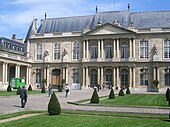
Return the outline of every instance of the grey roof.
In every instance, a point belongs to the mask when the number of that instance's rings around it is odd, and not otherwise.
[[[108,12],[100,12],[96,13],[93,15],[85,16],[65,17],[61,18],[57,18],[45,19],[40,26],[37,31],[37,33],[44,33],[63,32],[82,32],[85,27],[87,27],[91,29],[91,30],[95,28],[95,27],[98,22],[102,22],[103,24],[108,23],[113,23],[115,19],[119,21],[121,26],[127,28],[132,20],[133,24],[134,23],[135,28],[141,28],[139,29],[158,27],[164,28],[165,27],[170,27],[170,11],[152,11],[140,12],[120,11],[110,11]]]

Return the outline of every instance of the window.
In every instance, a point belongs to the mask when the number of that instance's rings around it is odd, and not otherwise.
[[[36,60],[42,60],[42,44],[37,44],[36,47]]]
[[[113,78],[112,74],[112,70],[106,70],[105,79],[105,83],[106,85],[110,85],[112,82],[112,76]]]
[[[79,83],[79,74],[77,70],[73,70],[73,83]]]
[[[74,41],[73,50],[73,59],[79,59],[80,57],[80,43],[76,41],[75,43]]]
[[[122,45],[121,43],[121,58],[128,58],[129,54],[128,56],[128,44],[127,43],[123,43]]]
[[[36,83],[41,83],[41,69],[36,69],[35,74],[36,72]]]
[[[112,45],[106,45],[105,51],[106,59],[109,59],[113,57],[112,54]]]
[[[97,45],[92,45],[91,48],[91,59],[97,59],[98,55],[98,50]]]
[[[61,57],[60,52],[61,47],[60,43],[55,43],[54,48],[54,60],[60,59],[60,55]]]
[[[145,66],[143,69],[140,69],[140,85],[148,85],[148,74],[149,76],[148,70]]]
[[[165,68],[165,86],[170,86],[170,70],[169,66],[166,70]]]
[[[164,43],[164,58],[170,58],[170,40],[165,40]]]
[[[141,41],[140,42],[140,58],[147,59],[148,59],[148,41],[143,40]]]
[[[97,71],[96,70],[92,70],[91,73],[91,86],[93,86],[97,85]]]

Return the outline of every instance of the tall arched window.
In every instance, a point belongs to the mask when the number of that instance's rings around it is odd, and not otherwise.
[[[124,42],[124,43],[121,44],[121,58],[128,58],[129,54],[128,53],[128,44]]]
[[[61,47],[60,43],[55,43],[54,46],[54,60],[60,59],[60,55],[61,57],[60,53]]]
[[[141,70],[140,68],[140,85],[148,85],[148,79],[149,73],[148,69],[144,66]]]
[[[77,69],[73,69],[73,83],[79,83],[79,73]]]
[[[91,83],[90,81],[91,85],[92,86],[98,85],[97,84],[97,70],[93,69],[91,72]]]
[[[73,59],[79,59],[80,57],[80,44],[77,40],[75,43],[74,41],[73,48]]]
[[[91,59],[97,59],[98,55],[98,50],[97,43],[92,43],[91,48]]]
[[[167,67],[165,70],[165,84],[166,86],[170,86],[170,67]]]
[[[106,59],[109,59],[113,57],[112,54],[113,54],[112,51],[112,45],[111,44],[107,44],[105,48],[105,53]]]
[[[165,40],[164,43],[164,58],[170,58],[170,40]]]
[[[42,60],[42,44],[39,44],[39,42],[36,46],[36,54],[35,57],[36,55],[36,60]],[[16,45],[16,49],[17,51],[17,47]]]
[[[148,59],[148,41],[147,41],[143,39],[144,40],[140,41],[140,58],[147,59]]]
[[[107,71],[106,69],[105,76],[105,84],[108,85],[112,84],[112,76],[113,78],[112,74],[112,70],[108,69]]]

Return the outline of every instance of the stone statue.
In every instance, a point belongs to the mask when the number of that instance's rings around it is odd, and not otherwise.
[[[156,43],[153,48],[154,54],[154,55],[158,55],[158,51]]]

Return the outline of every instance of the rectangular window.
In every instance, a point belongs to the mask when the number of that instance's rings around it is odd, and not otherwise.
[[[54,60],[60,59],[61,54],[60,56],[60,50],[61,46],[60,43],[56,43],[54,46]]]
[[[108,45],[108,47],[107,45],[105,51],[106,59],[108,59],[112,58],[112,46]]]
[[[97,46],[91,46],[91,59],[97,59],[98,55],[98,50]]]
[[[36,60],[42,60],[42,44],[37,44],[36,47]]]
[[[141,70],[140,75],[140,85],[148,85],[148,75],[149,77],[148,69],[141,69],[140,72]]]
[[[170,58],[170,40],[165,40],[164,43],[164,58]]]
[[[79,73],[73,73],[73,83],[79,83]]]
[[[147,59],[148,59],[148,41],[143,40],[141,41],[140,42],[140,58]]]
[[[73,59],[79,59],[80,55],[80,43],[76,41],[73,46]]]
[[[41,83],[41,69],[36,69],[36,73],[35,71],[36,75],[36,83]]]

